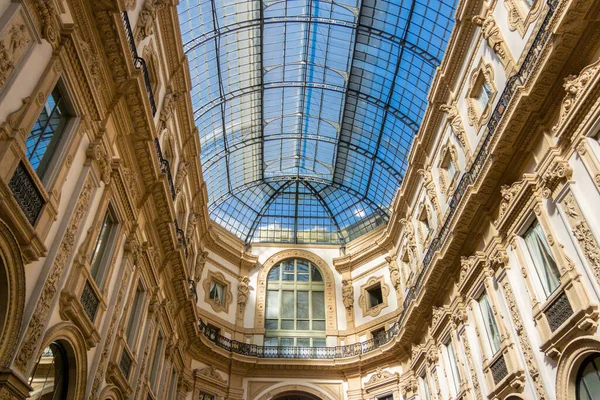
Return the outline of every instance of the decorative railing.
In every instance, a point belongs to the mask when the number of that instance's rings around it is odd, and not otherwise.
[[[573,310],[566,294],[563,291],[544,312],[546,316],[549,326],[552,332],[556,331],[556,330],[574,314]]]
[[[121,14],[122,20],[130,50],[133,58],[134,68],[141,69],[143,73],[145,86],[148,97],[150,104],[153,116],[156,114],[156,105],[150,81],[150,77],[146,63],[144,59],[138,55],[134,37],[133,33],[128,16],[127,11],[122,11]]]
[[[86,284],[82,293],[81,299],[81,303],[84,310],[92,323],[94,322],[100,301],[94,290],[88,280]]]
[[[490,367],[490,369],[494,383],[497,384],[503,380],[508,374],[508,370],[503,353]]]
[[[264,358],[320,358],[327,359],[351,357],[369,352],[392,340],[400,330],[410,304],[421,290],[423,278],[428,270],[435,253],[440,250],[442,245],[447,238],[457,209],[469,186],[475,183],[489,157],[489,146],[496,129],[518,87],[523,85],[529,76],[541,50],[551,35],[548,25],[555,12],[559,0],[547,0],[548,11],[524,60],[518,72],[509,78],[500,98],[486,127],[487,133],[480,146],[470,170],[464,173],[448,205],[443,224],[437,235],[432,241],[423,258],[423,267],[412,287],[408,288],[403,304],[403,310],[397,322],[379,338],[349,345],[332,347],[298,347],[276,346],[262,346],[235,341],[220,335],[218,331],[199,320],[200,331],[211,341],[223,349],[239,354]]]
[[[204,336],[219,347],[231,352],[253,357],[266,358],[320,359],[328,359],[345,358],[357,356],[370,352],[390,342],[399,333],[399,325],[395,323],[384,333],[372,339],[358,343],[341,346],[329,347],[307,347],[285,346],[263,346],[241,342],[227,338],[221,335],[218,330],[206,324],[200,318],[199,323],[199,328]]]
[[[174,220],[174,222],[176,233],[178,243],[182,245],[184,248],[185,255],[186,259],[187,259],[189,255],[188,251],[187,242],[184,231],[180,228],[177,220]]]
[[[23,163],[20,161],[9,182],[9,187],[12,192],[15,199],[29,222],[33,227],[45,203],[45,202],[41,194],[29,172]]]

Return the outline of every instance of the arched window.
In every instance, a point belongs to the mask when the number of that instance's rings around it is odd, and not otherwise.
[[[52,342],[42,353],[35,366],[31,377],[29,383],[33,390],[30,394],[29,399],[43,400],[58,399],[66,399],[68,388],[69,366],[67,354],[63,346],[58,342]]]
[[[596,354],[583,361],[578,373],[577,379],[576,396],[577,400],[600,400],[600,354]]]
[[[273,267],[268,273],[267,285],[265,329],[265,346],[273,346],[324,347],[326,323],[325,312],[325,287],[322,275],[319,269],[309,261],[302,259],[286,259]]]

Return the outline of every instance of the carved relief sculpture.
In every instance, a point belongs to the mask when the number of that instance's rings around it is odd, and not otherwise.
[[[197,285],[199,282],[208,256],[208,252],[204,251],[197,255],[194,271],[194,275],[193,278]]]
[[[245,277],[242,277],[238,285],[238,293],[237,302],[240,309],[243,313],[243,311],[245,307],[249,296],[250,288],[249,284],[250,280],[247,276],[243,276]]]
[[[187,168],[189,167],[190,163],[184,160],[181,160],[178,166],[177,174],[176,177],[174,185],[176,193],[177,194],[179,194],[185,182],[185,180],[188,174]]]
[[[511,68],[514,64],[508,48],[494,17],[490,14],[485,17],[479,16],[474,16],[472,19],[473,23],[481,28],[484,39],[486,40],[489,46],[499,58],[505,70]]]
[[[436,192],[436,187],[430,169],[419,169],[418,172],[423,178],[423,184],[438,216],[438,219],[441,215],[441,210]]]
[[[0,91],[9,79],[17,66],[32,44],[33,39],[27,27],[24,22],[22,14],[17,14],[10,25],[5,29],[0,37]]]
[[[401,279],[397,262],[395,256],[391,257],[389,256],[385,258],[385,259],[388,264],[388,266],[390,273],[392,284],[397,292],[401,289]]]
[[[351,282],[347,280],[343,280],[342,283],[342,294],[343,302],[344,306],[348,312],[351,312],[354,306],[354,290],[353,286]]]
[[[458,140],[466,156],[470,156],[470,148],[467,139],[462,119],[460,115],[458,107],[454,104],[446,104],[439,107],[441,111],[447,114],[447,120],[451,127],[452,131]]]
[[[191,212],[188,217],[188,222],[186,228],[186,239],[188,243],[190,242],[199,219],[199,213]]]

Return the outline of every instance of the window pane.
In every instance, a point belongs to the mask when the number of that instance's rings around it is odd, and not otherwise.
[[[269,290],[267,293],[267,303],[266,318],[279,318],[279,291],[275,291]]]
[[[318,338],[314,338],[313,341],[313,346],[316,347],[326,347],[326,340],[324,339]]]
[[[308,295],[308,291],[298,291],[297,294],[297,310],[296,314],[297,318],[309,318],[309,310]]]
[[[104,274],[102,266],[105,261],[104,258],[108,246],[115,222],[112,212],[109,207],[107,211],[100,230],[92,255],[90,262],[90,273],[98,285],[102,284]]]
[[[313,282],[322,282],[323,280],[320,272],[316,267],[312,266],[311,267],[311,278]]]
[[[26,154],[32,166],[40,177],[41,177],[49,164],[60,139],[68,118],[68,114],[65,109],[65,104],[59,89],[55,88],[49,96],[39,116],[26,140]]]
[[[560,284],[560,274],[544,235],[541,226],[537,220],[536,220],[524,235],[524,239],[529,252],[533,260],[534,265],[547,299]]]
[[[282,294],[282,308],[281,313],[282,317],[287,318],[294,318],[294,292],[292,291],[283,291]]]
[[[140,315],[142,307],[143,299],[144,292],[142,286],[138,285],[134,298],[132,306],[129,317],[126,333],[128,345],[132,351],[135,341],[135,337],[137,333],[138,326],[138,322]]]
[[[310,330],[310,321],[308,320],[298,320],[297,323],[297,330]]]
[[[325,329],[325,321],[313,321],[313,330],[320,331],[324,331]]]
[[[483,318],[485,329],[492,352],[493,355],[499,350],[500,346],[500,336],[493,313],[493,311],[486,293],[483,293],[479,300],[480,310]]]
[[[274,266],[270,271],[267,279],[270,281],[279,281],[280,279],[280,267],[278,266]]]
[[[324,292],[320,291],[321,292],[312,291],[312,317],[315,319],[325,319]]]
[[[270,330],[277,330],[278,328],[278,319],[267,319],[265,322],[265,329]]]
[[[281,323],[281,329],[284,330],[293,330],[295,329],[294,324],[294,320],[282,320]]]
[[[297,341],[296,345],[299,347],[309,347],[310,345],[310,338],[298,338]]]
[[[278,344],[278,338],[265,338],[264,345],[267,346],[277,346]]]
[[[281,338],[281,346],[294,346],[294,338]]]

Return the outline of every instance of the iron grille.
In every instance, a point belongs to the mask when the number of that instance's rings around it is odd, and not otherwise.
[[[96,294],[89,281],[86,281],[86,284],[82,293],[81,299],[81,303],[83,307],[91,322],[94,323],[95,318],[100,300]]]
[[[573,310],[566,295],[563,291],[545,311],[545,314],[552,332],[559,328],[564,322],[568,320],[571,315],[573,315]]]
[[[119,366],[121,370],[126,379],[129,379],[129,375],[131,370],[132,362],[132,360],[128,353],[126,349],[123,349],[121,359],[119,365]]]
[[[490,368],[495,385],[502,381],[508,374],[506,363],[503,355],[499,355],[501,356],[492,364]]]
[[[33,226],[37,219],[45,202],[33,179],[30,175],[27,169],[23,164],[24,163],[20,161],[9,183],[9,187],[13,194],[15,199],[24,213],[29,223]]]

